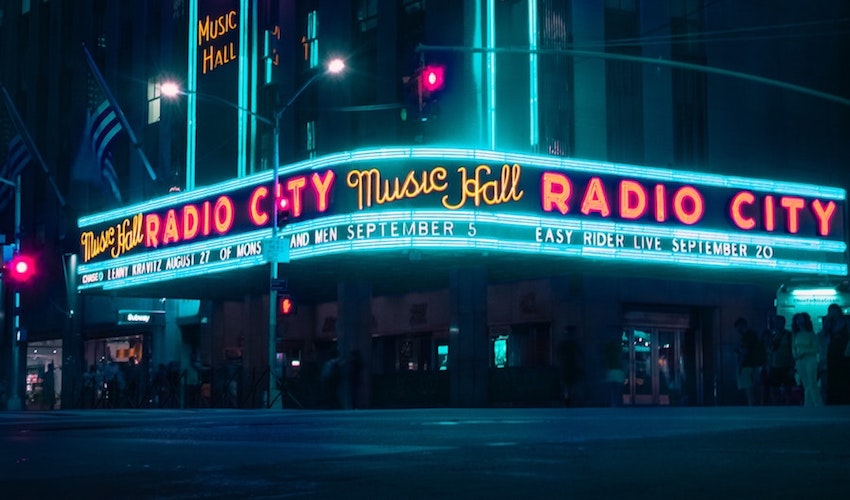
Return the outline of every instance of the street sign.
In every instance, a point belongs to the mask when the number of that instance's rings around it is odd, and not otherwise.
[[[290,259],[289,244],[288,240],[277,238],[267,238],[263,240],[263,253],[267,262],[288,263]]]
[[[288,288],[288,283],[286,279],[280,279],[276,278],[271,280],[270,290],[278,292],[286,292]]]

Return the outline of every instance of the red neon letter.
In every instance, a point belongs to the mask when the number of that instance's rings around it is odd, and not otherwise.
[[[835,212],[836,206],[835,201],[830,201],[824,206],[820,200],[817,199],[812,202],[812,210],[818,222],[818,233],[822,236],[828,236],[831,230],[831,219]]]
[[[267,223],[269,219],[268,213],[260,209],[260,202],[268,196],[269,192],[269,188],[265,186],[258,186],[252,193],[249,199],[249,203],[248,207],[249,213],[249,218],[256,226],[261,226]]]
[[[588,183],[582,203],[581,210],[583,214],[587,215],[592,211],[598,211],[603,217],[607,217],[610,213],[610,209],[601,179],[597,177],[592,177]]]
[[[637,182],[629,180],[623,180],[620,184],[620,217],[627,219],[637,219],[641,217],[645,214],[647,206],[647,194],[645,188]]]
[[[159,242],[158,235],[160,224],[160,217],[156,214],[145,214],[145,247],[158,247]]]
[[[234,220],[234,205],[232,200],[226,196],[221,196],[216,202],[214,209],[214,223],[216,231],[220,234],[224,234],[229,231],[233,224]]]
[[[570,180],[566,175],[556,173],[546,172],[542,175],[541,198],[542,209],[547,212],[551,212],[556,207],[561,214],[567,214],[569,210],[568,203],[571,195],[572,187]]]
[[[333,184],[335,174],[332,170],[328,170],[325,174],[324,179],[321,178],[318,173],[314,173],[311,179],[316,193],[317,207],[319,212],[325,212],[329,207],[329,199],[328,194]]]
[[[178,227],[177,218],[175,209],[169,209],[166,215],[165,227],[163,233],[162,243],[167,244],[173,242],[180,242],[180,237]]]
[[[678,190],[674,196],[673,205],[673,210],[678,220],[684,224],[691,225],[699,222],[704,214],[705,206],[701,193],[695,188],[690,186],[683,186]],[[685,201],[691,199],[692,210],[688,213]]]
[[[766,195],[764,199],[764,208],[762,217],[765,230],[770,231],[775,231],[775,208],[774,197],[770,195]]]
[[[663,222],[667,220],[666,201],[666,189],[664,185],[658,184],[655,188],[655,201],[656,209],[655,218],[657,222]]]
[[[209,235],[211,231],[211,209],[209,200],[203,203],[202,234],[205,236]]]
[[[300,176],[287,181],[286,186],[287,190],[291,193],[290,198],[292,208],[291,213],[294,218],[300,216],[303,211],[303,202],[301,193],[306,185],[306,179],[304,176]]]
[[[750,191],[741,191],[732,198],[729,209],[730,216],[737,227],[746,230],[753,229],[756,225],[755,219],[745,216],[742,211],[742,205],[752,205],[755,200],[755,196]]]
[[[197,236],[199,229],[199,221],[200,223],[199,213],[197,207],[193,205],[186,205],[183,209],[183,236],[184,240],[190,240]]]
[[[780,200],[780,205],[786,209],[787,216],[786,217],[786,229],[793,234],[799,232],[799,210],[805,206],[805,202],[804,199],[796,197],[782,197]]]

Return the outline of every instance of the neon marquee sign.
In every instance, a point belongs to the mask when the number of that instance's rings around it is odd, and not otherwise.
[[[846,275],[845,211],[846,195],[844,189],[774,181],[721,176],[549,157],[472,150],[427,148],[388,148],[331,155],[280,168],[279,196],[290,200],[290,223],[280,231],[294,261],[347,252],[402,248],[465,248],[598,259],[617,259],[691,266],[728,267],[774,272]],[[81,219],[81,289],[120,287],[267,263],[262,250],[271,226],[271,171]]]

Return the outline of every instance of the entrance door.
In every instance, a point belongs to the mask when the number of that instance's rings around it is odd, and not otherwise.
[[[679,404],[684,380],[683,330],[672,329],[629,327],[624,329],[622,339],[623,356],[628,362],[623,390],[623,404],[628,405],[664,405]]]

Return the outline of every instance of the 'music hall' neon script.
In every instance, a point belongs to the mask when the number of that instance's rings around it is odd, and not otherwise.
[[[291,261],[354,251],[375,251],[394,248],[463,248],[556,255],[717,266],[836,275],[846,273],[846,193],[843,189],[794,183],[492,151],[437,148],[381,148],[334,154],[281,167],[278,195],[271,197],[272,171],[265,172],[79,219],[81,270],[89,279],[81,288],[127,286],[263,264],[267,256],[260,250],[271,226],[273,198],[289,199],[289,222],[278,234],[289,245]],[[494,215],[492,224],[483,222]]]

